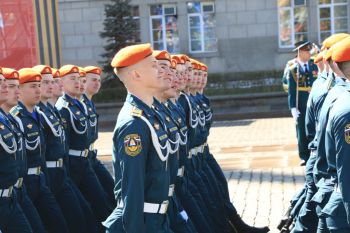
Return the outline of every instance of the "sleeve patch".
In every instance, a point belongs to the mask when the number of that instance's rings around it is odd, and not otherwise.
[[[125,153],[130,156],[137,156],[142,150],[142,145],[140,136],[137,134],[130,134],[126,136],[125,135],[124,142]]]

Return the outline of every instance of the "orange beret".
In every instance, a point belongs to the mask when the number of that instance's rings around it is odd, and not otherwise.
[[[208,69],[208,67],[204,64],[201,65],[201,70],[203,71],[207,71]]]
[[[153,51],[151,46],[148,42],[147,44],[141,44],[129,46],[123,48],[116,53],[111,63],[111,66],[117,68],[121,68],[130,66],[135,64],[139,62],[145,58],[151,55],[152,55]]]
[[[193,69],[199,70],[197,69],[199,68],[197,63],[193,63],[193,61],[191,64]]]
[[[84,69],[85,68],[79,67],[78,66],[79,70],[79,73],[80,77],[86,77],[86,73]]]
[[[200,68],[199,62],[197,60],[193,59],[191,59],[192,68],[195,69],[199,70]]]
[[[88,67],[84,67],[85,72],[87,73],[91,73],[99,75],[101,75],[102,71],[103,70],[99,67],[95,66],[86,66]]]
[[[60,74],[59,70],[58,70],[54,68],[52,68],[52,72],[53,78],[60,78]]]
[[[50,67],[46,65],[39,65],[32,67],[32,68],[42,74],[52,74],[52,70],[51,67]]]
[[[338,43],[333,47],[332,60],[336,62],[341,62],[350,61],[350,37],[347,38]]]
[[[330,36],[323,41],[321,50],[328,49],[335,44],[340,41],[349,36],[350,36],[349,34],[345,33],[336,33],[338,34],[334,34]]]
[[[319,52],[315,57],[314,59],[314,63],[316,64],[323,60],[323,57],[324,53],[323,52]]]
[[[19,83],[22,84],[32,82],[40,82],[42,78],[40,72],[37,71],[31,68],[23,68],[18,71],[19,75]]]
[[[2,74],[2,68],[0,66],[0,74]]]
[[[182,64],[181,61],[180,57],[176,55],[172,55],[171,58],[175,60],[177,63],[178,64]]]
[[[61,76],[62,77],[69,74],[75,73],[79,73],[79,68],[77,66],[73,65],[66,65],[62,66],[59,70],[59,72]]]
[[[19,79],[19,75],[18,71],[15,70],[10,68],[2,68],[2,73],[6,80],[7,79],[13,79],[17,80]]]
[[[157,50],[155,50],[154,49],[153,54],[157,60],[169,60],[167,61],[171,62],[171,58],[169,53],[168,52],[164,50],[163,51]]]
[[[332,58],[332,54],[334,50],[334,46],[330,47],[324,55],[323,58],[327,61],[331,59]]]
[[[177,61],[174,59],[172,59],[171,62],[171,67],[172,69],[176,69]]]
[[[186,62],[190,62],[190,58],[186,55],[185,54],[181,54],[180,57]]]

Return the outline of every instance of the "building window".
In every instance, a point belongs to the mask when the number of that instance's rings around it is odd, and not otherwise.
[[[132,6],[131,12],[132,14],[133,19],[135,23],[135,29],[133,31],[133,37],[132,42],[135,43],[141,43],[141,39],[140,25],[140,21],[139,6]]]
[[[189,47],[191,53],[206,52],[217,52],[217,40],[215,30],[215,23],[216,25],[214,14],[215,10],[213,2],[188,2],[187,5],[188,16],[189,32]]]
[[[278,0],[279,37],[279,48],[289,48],[293,47],[296,42],[303,40],[307,40],[308,36],[308,14],[306,4],[306,0]]]
[[[177,18],[176,5],[172,4],[165,4],[161,5],[150,5],[150,14],[151,40],[154,50],[166,50],[171,53],[176,53],[180,51],[179,44],[179,38],[177,24]]]
[[[319,28],[319,40],[320,44],[325,38],[335,33],[348,32],[348,13],[347,8],[348,0],[319,0],[318,10]]]

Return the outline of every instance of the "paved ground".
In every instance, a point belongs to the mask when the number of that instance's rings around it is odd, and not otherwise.
[[[223,169],[228,180],[231,199],[242,217],[247,222],[256,226],[269,225],[272,232],[276,232],[276,226],[286,208],[288,207],[290,198],[302,187],[304,180],[304,169],[298,166],[299,162],[297,155],[297,151],[295,135],[295,127],[292,118],[274,118],[270,119],[246,120],[223,122],[215,122],[208,141],[211,151],[214,155]],[[98,148],[100,157],[110,169],[111,153],[111,144],[112,132],[104,132],[99,134],[99,139],[96,146]]]

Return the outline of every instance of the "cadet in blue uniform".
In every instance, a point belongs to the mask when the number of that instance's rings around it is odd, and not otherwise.
[[[56,106],[62,118],[66,133],[66,141],[68,148],[68,154],[67,158],[68,162],[68,171],[70,176],[76,185],[90,204],[98,222],[101,222],[107,218],[112,209],[105,193],[97,177],[92,168],[88,158],[89,136],[88,118],[87,117],[84,106],[77,98],[80,92],[80,80],[79,67],[72,65],[65,65],[59,69],[63,83],[64,95],[58,99]],[[99,224],[100,232],[103,227]]]
[[[40,121],[40,116],[36,109],[35,105],[39,103],[41,94],[40,90],[41,74],[30,68],[19,69],[20,97],[20,101],[17,106],[11,110],[11,114],[17,122],[25,138],[25,142],[28,165],[28,169],[26,177],[24,179],[29,196],[36,207],[47,229],[51,232],[68,232],[68,228],[60,208],[48,186],[48,176],[42,171],[46,172],[45,155],[45,140]]]
[[[166,214],[169,202],[170,175],[168,159],[171,150],[164,122],[159,118],[151,108],[154,96],[166,89],[167,83],[157,77],[157,62],[152,54],[153,51],[149,43],[125,47],[116,53],[111,64],[119,78],[123,83],[129,92],[124,105],[119,114],[113,137],[113,165],[115,176],[115,195],[119,205],[104,223],[107,228],[106,232],[117,233],[121,232],[166,233],[172,232],[169,227],[168,219]]]
[[[205,203],[193,183],[189,178],[189,173],[192,166],[192,161],[188,157],[188,128],[186,124],[186,115],[184,110],[177,100],[175,102],[169,101],[167,105],[174,115],[174,117],[178,119],[180,130],[180,135],[181,141],[179,149],[179,167],[177,181],[175,187],[176,194],[195,226],[196,230],[200,233],[206,233],[211,232],[210,220],[206,220],[209,216],[205,215],[202,207]],[[172,62],[175,67],[174,71],[174,75],[178,76],[178,86],[176,95],[176,99],[178,99],[180,95],[180,91],[185,88],[189,73],[192,69],[190,64],[185,65],[185,61],[189,61],[187,55],[186,58],[181,60],[180,56],[172,55]],[[195,193],[196,197],[191,194]]]
[[[82,95],[82,102],[86,105],[88,113],[89,119],[90,131],[91,137],[89,149],[89,158],[92,166],[104,190],[107,194],[109,198],[111,203],[115,203],[114,195],[113,190],[114,186],[114,182],[113,178],[101,161],[97,157],[97,151],[94,147],[94,143],[98,137],[98,114],[92,99],[93,96],[98,93],[101,86],[101,78],[100,76],[102,71],[99,67],[93,66],[88,66],[83,68],[86,73],[86,89],[85,94]]]
[[[17,141],[11,125],[1,110],[0,115],[0,136],[1,140],[0,147],[0,188],[0,231],[7,233],[16,233],[20,232],[29,233],[33,232],[28,221],[19,204],[15,194],[14,187],[19,177],[18,163],[17,159],[22,159],[15,156],[17,156],[16,152],[18,148]],[[2,74],[2,68],[0,68],[0,105],[4,104],[7,99],[8,92],[7,88],[7,84],[3,75]]]
[[[316,204],[311,200],[317,190],[314,180],[313,171],[317,156],[316,150],[317,148],[317,137],[315,137],[316,126],[318,125],[320,111],[324,101],[330,89],[332,88],[333,76],[328,77],[326,76],[329,71],[329,66],[326,59],[324,62],[324,71],[320,69],[318,79],[314,83],[311,92],[309,96],[306,114],[306,132],[307,136],[311,141],[309,148],[311,151],[311,155],[306,165],[306,170],[305,174],[306,178],[306,187],[307,189],[304,203],[298,215],[295,226],[292,232],[315,232],[317,228],[318,218],[316,212]],[[323,56],[331,46],[348,36],[348,34],[335,34],[326,39],[323,43],[322,52],[317,60],[323,60]]]
[[[322,209],[322,213],[325,217],[327,227],[331,233],[341,233],[350,232],[350,190],[349,185],[350,181],[349,168],[350,162],[349,158],[350,146],[350,87],[348,82],[346,82],[346,91],[343,92],[334,103],[333,107],[330,111],[327,126],[325,140],[328,169],[327,170],[331,180],[333,181],[335,185],[334,190],[326,206]],[[350,37],[348,37],[343,40],[333,47],[332,58],[335,68],[340,70],[340,71],[345,79],[350,80]]]
[[[329,112],[332,107],[334,102],[345,90],[345,86],[344,82],[337,80],[343,80],[339,77],[342,75],[332,64],[333,64],[331,57],[333,49],[338,44],[334,44],[326,53],[324,57],[324,61],[326,66],[330,65],[330,74],[326,82],[329,82],[328,86],[331,88],[328,92],[321,109],[319,115],[319,119],[316,134],[317,141],[316,160],[313,173],[315,182],[317,186],[318,190],[312,199],[312,201],[316,203],[316,212],[319,218],[318,224],[317,228],[318,232],[329,232],[326,225],[326,221],[324,217],[321,212],[328,200],[332,192],[334,187],[334,183],[330,177],[327,170],[327,166],[325,144],[325,140],[326,128],[329,116]]]
[[[162,119],[166,126],[172,153],[170,153],[168,161],[169,163],[170,178],[169,201],[168,215],[169,217],[170,227],[175,233],[188,232],[196,232],[187,216],[187,214],[184,210],[175,193],[176,182],[179,166],[179,158],[180,136],[180,129],[177,124],[179,122],[173,117],[173,113],[169,112],[164,104],[166,103],[168,99],[175,96],[175,79],[171,71],[171,59],[170,54],[166,51],[157,51],[152,52],[158,62],[158,77],[165,80],[170,83],[169,88],[159,95],[155,97],[153,108],[156,113]]]
[[[52,98],[54,81],[51,68],[44,65],[39,65],[32,68],[39,72],[42,74],[41,89],[41,100],[38,106],[37,110],[41,115],[40,119],[44,129],[46,148],[45,156],[46,160],[46,166],[48,171],[48,175],[50,179],[50,187],[55,197],[61,208],[69,228],[69,232],[96,232],[96,229],[90,228],[92,227],[87,228],[88,224],[85,214],[80,205],[79,198],[76,196],[75,191],[72,187],[68,177],[64,160],[68,150],[65,141],[65,132],[63,126],[59,117],[52,107],[47,101]]]
[[[310,58],[311,43],[304,41],[296,43],[296,48],[293,50],[298,52],[297,59],[297,63],[289,67],[288,72],[288,103],[293,117],[296,123],[296,125],[298,144],[299,156],[301,160],[301,165],[305,165],[309,157],[309,153],[308,146],[309,141],[305,134],[305,119],[306,107],[309,94],[313,83],[317,77],[317,67]]]
[[[9,120],[8,122],[11,126],[15,135],[17,143],[17,149],[16,160],[18,161],[19,173],[19,177],[15,185],[17,199],[31,226],[33,232],[44,233],[46,232],[44,226],[37,210],[28,195],[26,188],[24,184],[23,179],[27,174],[27,158],[25,146],[24,141],[24,136],[16,122],[10,113],[11,109],[18,104],[19,92],[19,75],[17,71],[13,69],[7,68],[3,68],[3,74],[6,80],[8,88],[8,94],[5,103],[1,106],[4,114]]]

